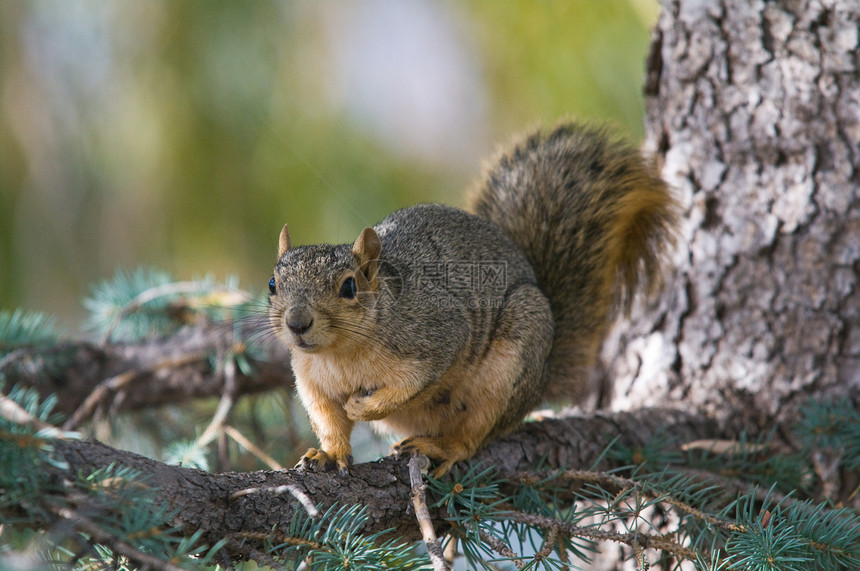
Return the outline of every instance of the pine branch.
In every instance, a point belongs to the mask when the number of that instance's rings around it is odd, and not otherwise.
[[[39,419],[34,416],[22,407],[13,399],[0,394],[0,418],[5,419],[14,424],[32,428],[44,434],[49,434],[56,437],[63,437],[63,433],[58,428]]]
[[[144,566],[169,571],[186,571],[182,568],[168,561],[141,551],[128,543],[105,532],[103,528],[82,514],[68,508],[58,508],[54,511],[59,517],[69,522],[72,526],[88,535],[93,542],[97,542],[111,547],[115,553],[122,555],[133,561],[140,563]]]
[[[655,478],[653,482],[632,479],[609,473],[583,470],[567,470],[557,476],[560,481],[568,480],[596,484],[604,490],[610,491],[615,490],[617,494],[626,493],[632,491],[651,500],[656,500],[678,510],[684,515],[690,515],[710,525],[722,528],[728,531],[737,531],[737,526],[732,522],[706,513],[694,506],[686,503],[672,496],[673,491],[668,489],[659,489],[659,483],[666,478]],[[540,474],[528,473],[521,476],[520,480],[529,481],[536,478],[552,476],[548,473]],[[694,482],[692,478],[684,484],[691,487]],[[703,477],[703,482],[707,484],[714,483]]]
[[[666,536],[646,533],[639,531],[627,533],[621,533],[591,526],[585,527],[543,516],[516,511],[512,511],[507,515],[512,519],[519,522],[546,530],[551,533],[564,535],[569,537],[573,536],[602,541],[611,541],[627,545],[634,549],[641,548],[661,550],[687,559],[696,560],[697,553]]]
[[[518,569],[522,569],[525,565],[524,563],[511,548],[499,539],[483,530],[479,530],[479,535],[480,539],[493,549],[497,553],[503,557],[510,559],[514,566]]]
[[[227,559],[259,558],[267,553],[280,560],[288,553],[331,561],[365,556],[381,561],[397,551],[392,539],[376,546],[388,528],[396,528],[396,541],[411,541],[443,531],[459,537],[471,562],[493,549],[516,566],[554,568],[566,564],[566,550],[581,554],[572,538],[623,543],[642,566],[648,566],[644,551],[651,548],[682,559],[698,560],[711,567],[726,553],[728,561],[744,565],[767,558],[771,550],[778,561],[800,560],[851,566],[860,561],[856,534],[860,521],[855,513],[783,498],[772,490],[763,497],[754,490],[720,512],[708,513],[679,497],[710,504],[705,487],[698,489],[694,478],[685,474],[624,477],[605,471],[611,467],[610,445],[644,451],[656,434],[668,429],[676,436],[674,446],[715,433],[715,426],[679,411],[645,410],[632,413],[549,420],[525,424],[522,429],[482,450],[464,474],[457,465],[450,481],[431,481],[435,492],[444,497],[422,515],[422,531],[408,508],[415,503],[415,482],[403,461],[392,458],[352,467],[348,477],[332,472],[289,471],[212,474],[198,470],[167,465],[94,442],[51,439],[32,434],[32,421],[10,426],[21,432],[7,439],[0,452],[31,451],[27,462],[6,461],[11,466],[32,465],[36,451],[42,459],[33,482],[16,487],[17,501],[0,502],[0,515],[23,514],[32,526],[52,527],[54,517],[82,517],[72,523],[90,539],[134,560],[136,547],[115,538],[137,538],[140,533],[92,532],[94,507],[70,481],[99,470],[111,477],[101,478],[101,488],[112,488],[111,481],[144,482],[145,506],[170,506],[169,525],[189,537],[185,552],[197,544],[214,545]],[[648,521],[644,511],[656,507],[678,511],[683,524],[666,531]],[[531,558],[515,552],[504,538],[525,537],[534,529],[543,537]],[[16,395],[30,418],[49,419],[50,408],[32,399],[33,392]],[[146,512],[135,510],[137,530],[156,530]],[[711,548],[689,524],[694,519],[710,532]],[[566,464],[591,466],[595,471],[562,470]],[[576,499],[576,511],[561,512],[562,505]],[[121,494],[135,505],[144,505],[132,495]],[[271,551],[276,542],[283,544],[278,555]],[[343,509],[359,505],[367,507],[359,512]],[[110,497],[99,500],[105,506],[113,504]],[[134,473],[134,477],[111,476]]]
[[[19,309],[12,312],[0,311],[0,367],[4,362],[7,356],[17,348],[29,345],[44,345],[55,341],[58,336],[58,332],[53,318],[40,313],[26,312]]]
[[[212,365],[211,357],[244,352],[249,340],[261,349],[259,357],[249,356],[251,375],[238,369],[235,380],[237,394],[245,395],[292,386],[293,380],[288,351],[279,343],[269,343],[259,337],[260,324],[255,319],[215,324],[204,322],[182,328],[168,337],[137,342],[98,345],[87,342],[64,342],[54,345],[20,347],[1,361],[0,372],[8,386],[16,385],[35,388],[40,394],[57,396],[57,411],[72,416],[65,429],[71,429],[90,417],[99,408],[109,409],[113,412],[180,403],[199,398],[218,397],[222,395],[225,382],[223,371]]]
[[[364,531],[371,534],[394,526],[403,539],[416,540],[422,537],[410,510],[412,489],[405,462],[388,457],[379,461],[352,466],[349,476],[341,477],[335,472],[288,471],[210,474],[199,470],[168,465],[92,441],[51,441],[58,466],[46,466],[45,477],[60,481],[78,473],[86,474],[111,465],[125,466],[137,470],[145,477],[147,485],[158,489],[157,501],[177,509],[176,525],[189,530],[204,530],[203,540],[211,545],[225,538],[237,538],[242,534],[270,534],[273,529],[288,529],[294,513],[306,509],[292,494],[267,493],[266,489],[288,486],[307,497],[323,511],[334,505],[367,505],[371,507]],[[669,423],[677,433],[690,439],[700,438],[714,429],[699,417],[690,417],[681,412],[648,410],[632,414],[603,415],[591,418],[558,419],[526,424],[521,430],[487,447],[473,461],[495,466],[498,476],[512,478],[539,463],[549,470],[568,465],[593,465],[602,458],[605,447],[617,436],[630,445],[639,445],[660,426]],[[444,509],[430,508],[432,525],[438,530],[449,528]],[[248,556],[247,547],[232,556]],[[252,488],[261,489],[261,493],[241,493]]]

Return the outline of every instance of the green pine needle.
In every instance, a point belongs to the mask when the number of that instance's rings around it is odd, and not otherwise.
[[[150,268],[140,268],[130,273],[118,270],[113,278],[102,282],[93,287],[91,295],[83,302],[90,313],[88,328],[94,331],[107,341],[120,342],[132,342],[165,336],[201,316],[211,321],[220,322],[259,313],[259,301],[238,289],[238,279],[231,277],[221,284],[210,275],[191,281],[174,281],[169,274]]]
[[[0,358],[20,347],[24,346],[50,343],[55,341],[59,335],[54,318],[41,313],[25,311],[18,309],[11,313],[4,310],[0,311]]]
[[[88,328],[115,342],[131,342],[165,335],[175,330],[179,326],[168,313],[169,304],[177,295],[163,295],[132,309],[132,302],[148,291],[158,287],[165,286],[173,281],[171,276],[164,272],[147,268],[140,268],[130,273],[118,270],[113,278],[102,282],[94,286],[90,296],[83,303],[90,313]]]
[[[334,506],[318,517],[312,519],[302,508],[296,509],[284,540],[270,549],[271,555],[284,561],[298,562],[308,560],[313,562],[312,568],[327,571],[351,569],[401,569],[405,571],[422,571],[429,568],[429,561],[425,555],[415,552],[414,547],[395,538],[384,539],[394,531],[390,529],[371,534],[361,532],[368,519],[366,506]]]
[[[209,472],[209,462],[206,455],[207,447],[203,446],[195,439],[190,441],[185,440],[173,442],[167,445],[165,453],[165,463],[173,465],[179,465],[190,468],[195,468]]]
[[[825,504],[815,504],[809,501],[793,502],[785,498],[776,503],[771,496],[772,489],[762,502],[756,500],[756,489],[741,497],[733,504],[737,513],[736,522],[741,529],[731,534],[724,546],[732,569],[759,570],[790,570],[856,568],[860,567],[860,517],[854,511],[845,509],[830,510]]]
[[[839,401],[813,400],[800,410],[800,419],[795,428],[795,434],[804,447],[804,453],[808,455],[815,451],[829,451],[842,455],[842,464],[849,470],[860,469],[860,415],[848,398]]]

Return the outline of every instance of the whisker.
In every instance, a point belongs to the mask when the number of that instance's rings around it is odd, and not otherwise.
[[[367,327],[356,325],[347,326],[334,323],[330,325],[330,328],[342,332],[348,337],[355,340],[375,342],[374,331]]]

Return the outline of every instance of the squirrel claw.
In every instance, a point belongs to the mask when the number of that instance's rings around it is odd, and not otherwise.
[[[424,437],[417,436],[415,437],[408,437],[394,444],[391,448],[393,455],[397,458],[413,454],[422,454],[436,461],[441,462],[431,473],[434,478],[439,479],[448,473],[457,461],[468,458],[471,454],[461,455],[456,455],[441,447],[431,439]]]
[[[316,471],[316,470],[319,465],[319,451],[314,448],[310,448],[302,457],[298,463],[294,467],[295,469],[302,470]]]
[[[392,452],[396,459],[414,453],[420,453],[420,451],[416,445],[412,443],[410,438],[406,438],[391,446]]]
[[[353,458],[351,454],[341,458],[335,457],[321,449],[309,448],[300,461],[296,464],[295,468],[301,470],[306,470],[315,472],[321,469],[327,471],[336,467],[340,475],[344,476],[349,474],[349,467],[353,462]]]

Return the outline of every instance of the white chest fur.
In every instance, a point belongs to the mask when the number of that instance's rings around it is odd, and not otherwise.
[[[314,353],[305,353],[294,350],[292,364],[300,396],[309,392],[322,393],[333,401],[341,403],[358,390],[372,390],[383,386],[398,387],[411,392],[421,387],[422,383],[419,364],[410,360],[395,356],[383,348],[375,346],[343,353],[326,352]]]

